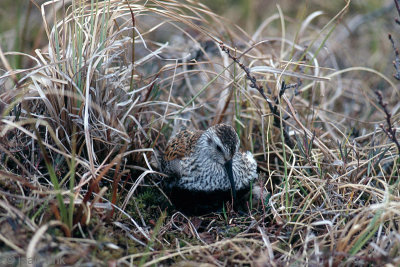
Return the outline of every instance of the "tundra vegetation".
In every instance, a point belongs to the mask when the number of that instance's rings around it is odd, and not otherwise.
[[[21,5],[4,0],[0,21],[0,264],[28,264],[51,263],[85,265],[151,266],[156,265],[197,266],[200,262],[218,266],[247,265],[264,266],[299,265],[399,265],[400,259],[399,133],[399,79],[400,9],[397,1],[326,1],[322,7],[319,1],[283,1],[278,5],[261,1],[208,1],[212,8],[199,1],[130,1],[26,1]],[[193,128],[203,129],[220,122],[230,123],[238,133],[242,149],[253,153],[258,164],[259,178],[256,182],[266,190],[259,202],[250,198],[240,212],[229,205],[221,207],[221,211],[200,216],[188,216],[172,207],[159,185],[163,178],[154,162],[154,149],[163,149],[173,130],[174,120],[185,117]]]

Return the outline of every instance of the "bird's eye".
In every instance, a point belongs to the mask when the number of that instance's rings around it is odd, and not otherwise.
[[[218,145],[216,146],[218,147],[216,147],[219,152],[222,152],[222,147]]]

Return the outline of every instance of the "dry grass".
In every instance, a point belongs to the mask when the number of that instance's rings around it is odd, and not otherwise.
[[[367,265],[400,264],[400,238],[399,151],[378,123],[386,123],[384,111],[374,92],[378,84],[391,115],[393,127],[398,125],[399,91],[395,80],[376,70],[364,67],[340,68],[341,60],[336,41],[346,39],[346,32],[339,29],[349,8],[346,3],[321,26],[313,21],[322,16],[319,12],[309,13],[301,20],[285,16],[285,10],[279,9],[263,21],[254,33],[243,30],[201,4],[190,1],[110,1],[89,4],[73,1],[72,5],[48,2],[42,5],[43,24],[49,44],[31,55],[22,54],[32,67],[24,69],[11,68],[10,60],[19,53],[0,50],[0,111],[2,115],[0,123],[0,217],[1,263],[39,263],[144,265],[173,264],[191,266],[200,264],[273,266],[290,265]],[[151,160],[154,148],[162,148],[171,134],[174,118],[188,117],[193,127],[203,129],[221,121],[233,124],[241,139],[242,148],[255,154],[259,166],[260,180],[269,193],[260,203],[250,203],[245,214],[229,210],[204,216],[188,217],[169,206],[158,185],[161,178]],[[250,70],[276,108],[274,113],[257,89],[251,87],[245,73],[219,46],[220,42]],[[293,146],[285,145],[284,130],[290,134]],[[279,98],[282,82],[289,86]],[[391,54],[386,54],[385,62],[390,66]]]

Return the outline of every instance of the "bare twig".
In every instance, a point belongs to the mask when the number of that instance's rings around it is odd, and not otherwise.
[[[399,52],[395,45],[394,41],[391,35],[392,34],[388,34],[388,37],[392,44],[392,47],[395,53],[395,60],[393,62],[394,67],[396,71],[397,72],[393,75],[395,79],[400,80],[400,65]]]
[[[398,151],[399,155],[400,153],[400,144],[396,137],[396,129],[397,128],[393,127],[391,120],[392,114],[388,111],[387,106],[388,105],[387,102],[383,102],[383,98],[381,92],[379,91],[375,91],[376,96],[377,95],[379,104],[383,109],[385,113],[386,117],[387,128],[385,128],[383,124],[380,124],[381,129],[382,129],[392,142],[396,144]]]
[[[294,87],[298,87],[298,85],[295,86],[293,85],[286,86],[283,81],[281,88],[279,92],[279,96],[275,98],[275,101],[270,100],[266,95],[263,86],[257,83],[257,80],[255,76],[251,75],[249,68],[239,61],[239,58],[231,54],[229,49],[220,41],[220,47],[233,61],[239,65],[241,69],[245,72],[247,78],[250,82],[250,87],[256,89],[267,102],[270,109],[274,116],[274,124],[277,128],[282,129],[285,141],[285,142],[289,147],[293,148],[294,144],[292,141],[288,132],[288,127],[285,121],[288,118],[283,118],[281,123],[280,116],[278,110],[278,106],[280,102],[280,99],[284,93],[286,89]]]
[[[400,9],[399,0],[394,0],[395,6],[397,11],[400,17]]]
[[[221,49],[236,63],[241,67],[246,74],[246,78],[251,82],[250,87],[253,88],[257,89],[262,96],[267,102],[271,110],[272,110],[272,103],[273,103],[265,94],[263,86],[257,84],[257,80],[254,75],[253,77],[250,73],[250,70],[244,64],[239,61],[239,59],[231,54],[229,49],[221,42],[220,45]]]

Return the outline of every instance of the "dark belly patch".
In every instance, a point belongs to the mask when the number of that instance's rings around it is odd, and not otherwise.
[[[171,201],[175,206],[179,210],[189,215],[197,215],[204,214],[220,210],[222,210],[224,203],[228,201],[231,202],[232,200],[231,191],[214,190],[216,191],[198,191],[183,189],[184,188],[173,187],[166,192]],[[237,191],[237,198],[235,201],[235,206],[241,202],[245,202],[249,199],[244,198],[249,192],[249,188],[245,188]]]

